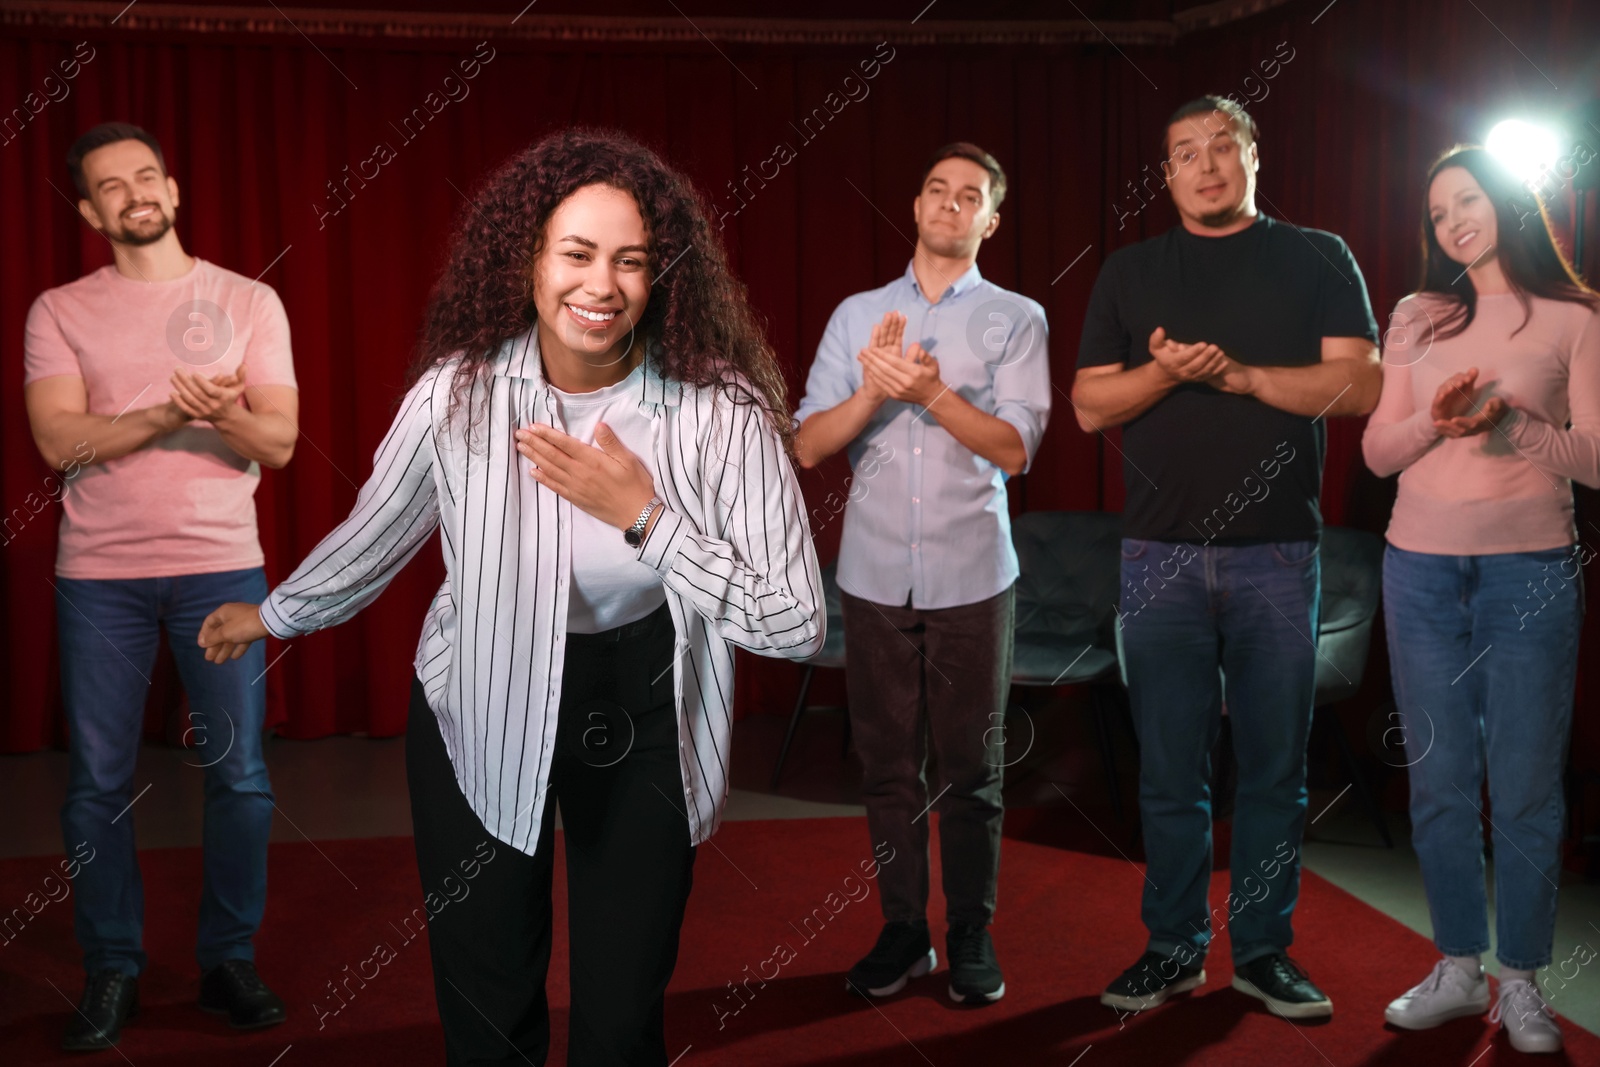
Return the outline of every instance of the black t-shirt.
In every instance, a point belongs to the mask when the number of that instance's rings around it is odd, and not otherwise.
[[[1323,337],[1378,337],[1362,274],[1344,241],[1332,233],[1296,227],[1262,215],[1248,229],[1223,237],[1201,237],[1180,227],[1113,253],[1104,264],[1091,295],[1079,351],[1078,367],[1123,363],[1128,370],[1152,360],[1147,339],[1158,325],[1178,343],[1217,343],[1233,360],[1252,365],[1299,366],[1320,363]],[[1279,410],[1252,397],[1225,393],[1202,383],[1183,383],[1123,428],[1126,499],[1123,534],[1130,538],[1226,544],[1312,539],[1321,535],[1319,500],[1326,441],[1323,420]]]

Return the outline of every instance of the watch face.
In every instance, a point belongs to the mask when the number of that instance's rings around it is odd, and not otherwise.
[[[640,535],[630,528],[624,532],[625,542],[632,547],[638,547],[642,539]]]

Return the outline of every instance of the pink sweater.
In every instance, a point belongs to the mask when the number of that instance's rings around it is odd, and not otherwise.
[[[1571,545],[1576,538],[1571,480],[1600,488],[1600,313],[1579,304],[1531,297],[1531,318],[1518,333],[1524,309],[1514,294],[1480,295],[1473,324],[1456,338],[1430,340],[1429,322],[1441,322],[1446,305],[1437,297],[1419,293],[1399,301],[1385,333],[1383,395],[1363,434],[1366,464],[1379,476],[1402,472],[1386,539],[1398,548],[1423,553],[1470,555],[1534,551]],[[1429,412],[1436,392],[1448,376],[1477,367],[1477,403],[1501,395],[1512,409],[1497,429],[1459,440],[1441,437]]]

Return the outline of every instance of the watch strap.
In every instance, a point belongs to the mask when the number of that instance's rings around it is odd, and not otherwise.
[[[658,507],[664,507],[664,502],[658,497],[653,497],[644,507],[634,522],[625,532],[625,539],[630,546],[637,547],[642,541],[645,529],[651,516]]]

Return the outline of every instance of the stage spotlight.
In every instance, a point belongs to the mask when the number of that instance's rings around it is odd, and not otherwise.
[[[1560,155],[1560,140],[1557,134],[1549,128],[1516,119],[1499,122],[1489,131],[1485,147],[1522,181],[1532,186],[1556,163]]]

